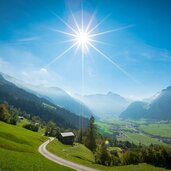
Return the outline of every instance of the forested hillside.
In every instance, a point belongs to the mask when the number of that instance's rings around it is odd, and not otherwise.
[[[81,118],[75,114],[70,112],[69,111],[54,104],[43,98],[40,98],[22,89],[7,81],[0,75],[0,101],[1,103],[6,102],[10,105],[12,105],[17,108],[19,108],[32,116],[39,116],[42,120],[46,121],[46,122],[51,120],[55,122],[58,126],[68,128],[76,128],[80,127],[81,119],[82,121],[82,126],[85,127],[87,126],[87,119],[83,118]]]

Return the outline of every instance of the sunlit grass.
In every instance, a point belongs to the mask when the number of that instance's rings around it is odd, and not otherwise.
[[[150,124],[146,125],[140,125],[139,128],[140,129],[149,134],[150,134],[162,137],[166,137],[171,138],[171,124]]]
[[[47,140],[47,138],[42,136],[40,132],[36,133],[26,129],[22,128],[22,123],[27,123],[26,119],[19,124],[20,125],[15,126],[0,122],[0,171],[8,171],[6,170],[13,171],[21,171],[25,170],[32,171],[53,171],[58,170],[62,171],[69,170],[73,170],[59,165],[53,162],[48,160],[38,153],[38,148],[40,144]]]
[[[82,164],[89,164],[87,165],[94,163],[94,157],[91,151],[87,149],[84,145],[77,143],[76,142],[73,146],[71,145],[65,145],[61,143],[61,142],[56,139],[50,143],[47,147],[47,148],[49,151],[54,153],[68,160],[76,162]]]
[[[166,145],[167,144],[163,143],[156,139],[150,137],[144,134],[137,133],[125,132],[123,133],[127,136],[122,138],[118,138],[118,140],[125,141],[127,141],[132,142],[137,145],[140,143],[145,145],[156,144]]]

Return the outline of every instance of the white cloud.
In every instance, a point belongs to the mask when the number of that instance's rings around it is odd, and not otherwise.
[[[42,68],[41,67],[40,72],[44,74],[48,74],[48,72],[46,68]]]

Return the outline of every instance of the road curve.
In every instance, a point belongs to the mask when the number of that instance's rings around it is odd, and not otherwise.
[[[39,146],[38,151],[45,157],[50,160],[55,162],[56,163],[72,168],[78,171],[99,171],[95,169],[94,169],[78,164],[64,159],[53,154],[46,150],[46,148],[47,144],[54,140],[54,138],[48,138],[50,139]]]

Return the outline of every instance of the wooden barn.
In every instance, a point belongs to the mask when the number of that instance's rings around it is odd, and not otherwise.
[[[73,132],[63,132],[65,133],[60,133],[59,138],[59,139],[63,144],[72,145],[73,145],[75,136]]]

